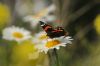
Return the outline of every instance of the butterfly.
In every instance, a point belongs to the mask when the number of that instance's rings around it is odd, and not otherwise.
[[[68,32],[64,32],[66,31],[61,27],[59,27],[59,26],[54,29],[51,25],[49,25],[42,21],[39,21],[41,26],[45,32],[46,32],[48,37],[50,38],[54,38],[63,36],[67,36],[68,34]]]

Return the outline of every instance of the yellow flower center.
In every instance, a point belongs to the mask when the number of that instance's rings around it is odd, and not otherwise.
[[[53,41],[49,41],[46,43],[46,47],[50,48],[60,44],[60,41],[56,40],[51,40]]]
[[[23,34],[19,32],[14,32],[13,35],[15,38],[23,38]]]
[[[44,34],[39,37],[40,40],[47,39],[48,38],[46,34]]]

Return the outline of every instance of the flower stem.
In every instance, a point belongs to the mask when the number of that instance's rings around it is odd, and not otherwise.
[[[57,51],[54,47],[54,53],[56,60],[56,66],[59,66],[59,60]]]
[[[48,54],[50,62],[50,66],[60,66],[59,63],[59,61],[57,51],[58,50],[54,49],[50,51],[49,50]]]

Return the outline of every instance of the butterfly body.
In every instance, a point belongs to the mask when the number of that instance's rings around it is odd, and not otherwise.
[[[49,38],[54,38],[59,37],[67,35],[66,34],[65,30],[61,27],[56,27],[55,29],[51,28],[53,27],[49,25],[41,21],[40,20],[40,24],[43,29],[43,31],[44,29],[47,34],[47,36],[51,37]]]

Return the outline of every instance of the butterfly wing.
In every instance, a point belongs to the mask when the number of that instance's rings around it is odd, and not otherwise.
[[[63,36],[67,36],[68,34],[68,32],[65,32],[65,31],[63,27],[59,27],[59,26],[54,29],[56,30],[52,32],[56,32],[58,35],[58,37]]]
[[[51,26],[47,24],[42,21],[40,21],[40,24],[44,31],[45,29],[45,32],[51,32],[53,30],[52,26]]]
[[[47,24],[42,21],[40,21],[40,24],[43,29],[47,34],[47,36],[49,36],[51,38],[60,37],[61,36],[65,36],[66,34],[65,30],[61,27],[56,27],[55,29],[51,28],[53,27]]]

